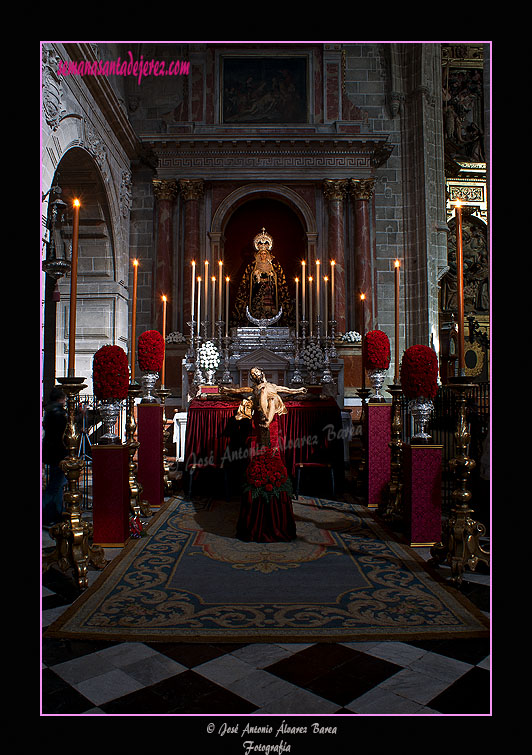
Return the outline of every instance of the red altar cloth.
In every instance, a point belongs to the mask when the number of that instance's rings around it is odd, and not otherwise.
[[[301,462],[328,461],[334,463],[340,480],[343,472],[343,449],[341,412],[335,399],[319,400],[291,400],[282,398],[289,413],[278,416],[279,426],[280,446],[288,472],[291,476],[295,476],[296,464]],[[234,420],[239,401],[192,400],[188,410],[185,449],[185,469],[195,464],[218,467],[233,460],[249,458],[249,447],[252,431],[251,422],[247,420]]]
[[[164,501],[163,435],[163,407],[159,404],[150,403],[144,404],[140,403],[137,408],[138,414],[138,440],[139,444],[138,455],[138,480],[143,488],[143,498],[147,500],[151,508],[160,508]]]
[[[391,473],[390,463],[391,459],[391,451],[389,445],[391,438],[391,403],[376,403],[371,405],[371,401],[367,407],[367,438],[366,459],[368,474],[368,487],[367,504],[369,508],[378,508],[384,490],[390,479]]]
[[[403,451],[405,507],[405,518],[407,529],[407,536],[412,546],[421,546],[432,545],[441,541],[442,528],[441,523],[441,470],[442,446],[436,445],[425,445],[405,444]]]
[[[129,447],[125,445],[106,444],[92,446],[93,504],[93,543],[106,547],[123,547],[129,538],[129,519],[130,497],[129,474]]]

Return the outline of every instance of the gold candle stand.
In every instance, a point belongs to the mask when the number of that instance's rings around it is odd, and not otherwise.
[[[160,397],[163,410],[163,470],[164,490],[167,495],[171,495],[172,491],[172,483],[169,477],[170,467],[165,452],[166,442],[166,408],[165,404],[167,397],[171,394],[171,390],[161,387],[155,391],[156,395]]]
[[[402,476],[402,456],[403,452],[402,433],[402,420],[400,396],[401,392],[401,386],[397,384],[387,386],[386,391],[392,395],[391,428],[391,440],[388,444],[391,450],[390,469],[390,479],[384,492],[381,507],[381,513],[385,519],[402,519],[403,515],[402,506],[402,491],[403,487]]]
[[[135,456],[140,444],[135,438],[136,428],[137,427],[134,414],[135,399],[141,395],[142,389],[138,383],[134,382],[129,384],[128,393],[125,430],[126,428],[126,442],[129,452],[129,472],[130,506],[134,516],[143,516],[148,517],[152,515],[151,507],[148,501],[142,499],[143,487],[137,479],[137,474],[138,466],[135,460]]]
[[[91,563],[96,569],[103,569],[107,564],[103,548],[98,545],[89,545],[89,539],[93,533],[93,523],[82,518],[81,503],[82,495],[79,489],[79,478],[85,463],[78,455],[79,436],[75,420],[78,393],[86,387],[83,377],[70,376],[57,379],[67,397],[67,423],[63,439],[68,455],[61,461],[60,465],[67,479],[67,485],[63,494],[64,509],[61,522],[52,526],[49,531],[50,537],[56,541],[56,546],[53,552],[43,559],[43,572],[56,563],[63,572],[72,567],[79,587],[85,590],[88,586],[88,564]]]
[[[451,582],[457,586],[461,585],[463,572],[467,566],[474,572],[480,560],[489,567],[490,554],[481,547],[479,540],[485,533],[485,527],[470,516],[473,512],[469,505],[472,494],[467,488],[468,478],[476,463],[467,455],[470,438],[466,415],[466,394],[473,386],[465,382],[464,376],[450,379],[450,387],[457,393],[458,411],[458,424],[455,432],[456,456],[448,462],[451,472],[455,475],[458,485],[452,493],[454,504],[451,510],[451,514],[445,526],[442,541],[431,548],[431,559],[429,563],[436,566],[444,562],[451,566]]]

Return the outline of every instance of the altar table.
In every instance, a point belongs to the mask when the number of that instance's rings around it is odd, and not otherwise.
[[[291,477],[295,476],[297,463],[306,462],[333,463],[337,481],[343,479],[344,452],[341,412],[335,399],[317,400],[291,400],[282,398],[289,413],[279,416],[279,434],[284,440],[281,447],[286,467]],[[195,399],[189,404],[185,448],[185,470],[195,467],[221,467],[228,463],[248,460],[252,428],[250,419],[235,420],[235,415],[240,402],[228,400],[207,400]]]

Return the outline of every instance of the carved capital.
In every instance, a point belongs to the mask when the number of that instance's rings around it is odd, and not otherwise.
[[[327,200],[332,201],[340,201],[344,199],[348,185],[348,179],[324,179],[323,184],[323,192]]]
[[[352,179],[350,183],[349,190],[351,195],[354,200],[369,200],[374,192],[375,180],[373,179]]]
[[[201,199],[204,193],[204,183],[203,179],[180,179],[179,184],[181,195],[185,201],[192,200],[197,200]]]
[[[178,193],[178,186],[176,180],[172,179],[168,180],[160,179],[153,179],[152,182],[154,194],[158,201],[164,200],[171,201],[175,199]]]

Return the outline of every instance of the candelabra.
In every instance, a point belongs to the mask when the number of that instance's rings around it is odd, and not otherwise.
[[[332,360],[336,359],[337,353],[335,346],[336,328],[336,323],[335,319],[330,321],[331,333],[331,341],[330,356]]]
[[[229,336],[227,335],[223,337],[224,349],[223,347],[224,361],[224,369],[221,381],[223,385],[224,384],[230,384],[232,381],[231,374],[229,368],[229,345],[231,340]]]
[[[296,336],[295,341],[294,368],[294,373],[292,378],[290,382],[294,385],[302,385],[304,381],[300,371],[300,366],[301,362],[300,357],[300,336]]]
[[[466,414],[466,393],[473,386],[466,382],[463,375],[450,379],[450,386],[457,393],[458,415],[457,428],[454,435],[456,447],[456,456],[449,461],[449,466],[457,481],[457,486],[452,493],[454,505],[451,509],[451,514],[445,525],[442,541],[431,548],[431,564],[436,565],[445,562],[451,567],[451,582],[457,586],[461,585],[463,572],[466,566],[474,572],[480,560],[489,567],[490,554],[480,546],[479,538],[486,534],[484,525],[473,520],[470,514],[474,513],[469,504],[472,494],[467,488],[468,478],[475,466],[475,461],[467,455],[470,437]]]
[[[186,322],[190,329],[190,336],[189,345],[186,354],[186,359],[187,363],[191,364],[194,362],[195,354],[195,327],[196,323],[193,317],[190,321]]]
[[[390,479],[383,494],[381,513],[385,519],[402,519],[402,507],[402,454],[403,450],[402,435],[401,392],[401,386],[397,384],[392,384],[385,389],[392,395],[391,424],[391,440],[389,446],[391,450],[390,467]]]
[[[160,397],[160,401],[162,406],[163,422],[163,460],[162,458],[163,466],[163,475],[165,494],[170,495],[172,491],[172,484],[169,475],[170,469],[166,454],[166,438],[167,434],[166,425],[166,407],[165,402],[171,392],[170,390],[162,387],[155,391],[156,395]]]
[[[330,367],[329,352],[329,348],[325,338],[324,355],[324,369],[321,382],[324,384],[329,384],[334,382],[334,381]]]
[[[204,381],[203,373],[202,373],[200,365],[200,353],[201,336],[198,335],[196,339],[195,364],[195,369],[193,379],[193,385],[197,386],[202,384]]]
[[[141,394],[141,388],[138,383],[134,382],[129,385],[128,391],[125,428],[126,432],[126,444],[128,447],[129,457],[129,472],[130,506],[134,516],[151,516],[152,512],[148,500],[142,500],[143,487],[137,479],[137,474],[138,466],[135,460],[135,456],[140,445],[138,441],[135,437],[137,427],[134,414],[135,401]]]
[[[107,564],[103,548],[97,545],[89,545],[89,539],[93,533],[93,523],[82,518],[81,503],[82,494],[79,489],[79,478],[85,462],[77,454],[79,439],[75,418],[79,392],[86,387],[83,377],[70,376],[57,379],[67,397],[67,423],[63,439],[67,454],[60,465],[67,479],[67,486],[63,494],[64,509],[61,522],[50,528],[49,535],[57,542],[54,551],[43,559],[43,570],[47,570],[55,562],[63,572],[73,567],[79,589],[88,588],[88,564],[91,563],[96,569],[103,569]]]

